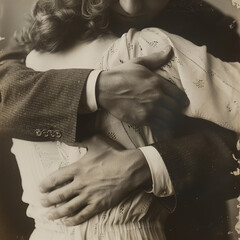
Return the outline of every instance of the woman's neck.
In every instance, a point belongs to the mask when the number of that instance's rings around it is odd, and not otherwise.
[[[76,43],[74,47],[70,49],[69,49],[67,54],[69,54],[74,57],[75,56],[78,60],[79,58],[78,64],[82,66],[79,67],[86,68],[94,68],[101,58],[106,50],[110,47],[113,42],[116,41],[117,37],[116,36],[112,34],[107,34],[109,35],[101,36],[94,40],[81,42]]]
[[[28,56],[26,62],[27,66],[39,71],[45,71],[51,69],[62,69],[77,68],[81,68],[94,69],[101,58],[105,52],[117,38],[117,37],[112,34],[107,34],[109,35],[102,36],[94,40],[90,41],[83,41],[77,42],[70,48],[64,51],[61,51],[54,53],[45,52],[47,53],[40,53],[33,50]]]

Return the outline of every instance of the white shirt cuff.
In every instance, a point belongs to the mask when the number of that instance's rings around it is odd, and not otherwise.
[[[97,111],[98,107],[97,108],[96,95],[96,84],[98,77],[101,72],[100,70],[93,70],[89,75],[86,84],[86,88],[87,104],[90,110],[93,112]]]
[[[145,147],[141,147],[139,148],[143,153],[148,163],[151,172],[152,178],[153,187],[152,191],[155,196],[160,197],[165,197],[170,196],[174,194],[174,190],[168,171],[162,158],[158,151],[153,147],[151,146],[147,146]]]

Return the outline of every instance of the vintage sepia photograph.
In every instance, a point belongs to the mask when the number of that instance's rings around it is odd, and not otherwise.
[[[0,0],[0,240],[240,240],[240,0]]]

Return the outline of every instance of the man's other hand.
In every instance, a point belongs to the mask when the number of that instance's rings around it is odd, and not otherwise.
[[[41,191],[45,193],[41,204],[46,207],[55,206],[57,207],[50,209],[49,218],[53,220],[65,217],[65,224],[69,226],[80,224],[99,213],[109,209],[116,205],[127,196],[131,192],[141,187],[146,187],[151,186],[151,174],[146,161],[141,151],[137,149],[129,150],[125,150],[115,142],[103,136],[98,135],[80,144],[82,147],[86,147],[88,151],[86,155],[73,164],[60,169],[52,174],[43,181],[40,187]]]

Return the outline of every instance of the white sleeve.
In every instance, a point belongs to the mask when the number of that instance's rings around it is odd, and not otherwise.
[[[160,197],[165,197],[170,196],[174,194],[174,191],[172,183],[167,169],[161,156],[157,150],[153,147],[151,146],[147,146],[145,147],[140,147],[139,149],[141,150],[145,157],[150,169],[152,177],[153,189],[152,191],[155,196]]]
[[[240,106],[240,62],[224,62],[208,53],[205,45],[200,47],[181,37],[156,28],[143,29],[140,33],[135,34],[136,38],[135,42],[130,39],[131,43],[136,45],[137,44],[142,47],[136,48],[135,53],[132,49],[132,56],[145,56],[154,53],[163,51],[169,44],[172,48],[174,53],[172,59],[165,65],[156,71],[160,75],[176,85],[186,93],[190,101],[189,106],[184,110],[184,114],[191,117],[204,119],[236,132],[240,134],[240,116],[239,112]]]
[[[88,80],[87,78],[86,88],[87,104],[90,110],[93,112],[97,111],[98,107],[97,106],[95,88],[96,90],[96,84],[98,77],[101,72],[102,71],[97,70],[93,70],[89,75]]]

